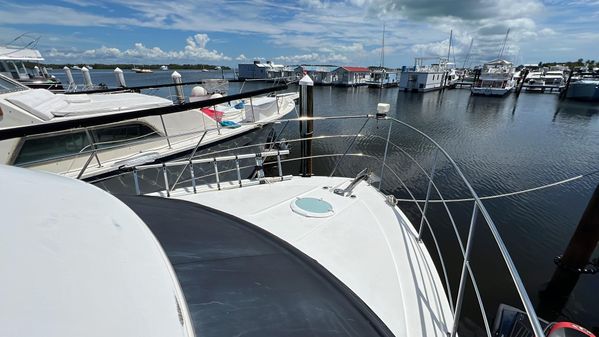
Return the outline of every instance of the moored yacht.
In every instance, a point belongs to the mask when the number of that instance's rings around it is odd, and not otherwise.
[[[504,96],[512,91],[515,87],[514,70],[512,63],[508,61],[500,59],[497,59],[484,64],[478,79],[473,85],[470,92],[475,95],[496,96]]]
[[[248,101],[228,109],[221,108],[222,104],[232,100],[224,97],[214,99],[209,96],[195,103],[175,104],[170,100],[154,96],[131,92],[119,92],[99,94],[55,94],[45,89],[30,89],[4,77],[0,77],[0,133],[10,133],[17,127],[29,125],[42,131],[33,136],[13,132],[14,137],[0,142],[0,163],[34,168],[74,177],[87,178],[116,171],[132,162],[148,162],[194,150],[198,150],[215,143],[233,139],[250,142],[255,135],[250,131],[259,130],[295,109],[294,96],[282,94],[272,97],[244,98]],[[153,110],[154,114],[139,118],[136,111]],[[80,127],[98,119],[104,121],[89,127]],[[176,111],[179,113],[162,116],[161,111]],[[204,93],[198,86],[198,95]],[[273,90],[261,90],[265,93]]]
[[[41,88],[56,91],[61,91],[64,89],[60,81],[48,73],[47,68],[40,63],[45,60],[38,50],[29,48],[19,48],[7,46],[0,46],[0,74],[13,79],[31,88]],[[29,70],[25,64],[38,63]]]

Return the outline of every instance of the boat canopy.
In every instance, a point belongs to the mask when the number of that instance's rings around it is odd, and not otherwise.
[[[189,312],[175,273],[167,257],[153,234],[139,217],[115,197],[89,184],[47,173],[0,165],[0,184],[9,192],[1,199],[0,252],[0,336],[94,337],[113,336],[117,337],[134,336],[162,337],[167,336],[190,337],[194,335]]]
[[[23,61],[44,61],[44,59],[39,51],[34,49],[22,48],[13,48],[4,46],[0,46],[0,61],[8,61],[12,60]]]

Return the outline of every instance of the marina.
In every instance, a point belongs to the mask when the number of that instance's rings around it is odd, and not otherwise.
[[[596,3],[565,4],[535,0],[486,2],[477,0],[455,9],[438,0],[423,5],[404,1],[328,1],[180,3],[172,5],[66,1],[51,5],[4,3],[0,29],[17,38],[0,42],[0,203],[4,221],[0,227],[0,336],[104,336],[469,337],[599,337],[599,90],[599,62],[593,60],[595,25],[569,19],[599,10]],[[40,24],[33,8],[64,19]]]

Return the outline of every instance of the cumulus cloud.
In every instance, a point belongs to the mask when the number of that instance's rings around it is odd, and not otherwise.
[[[312,63],[324,63],[347,62],[349,61],[348,57],[340,54],[336,54],[332,53],[328,54],[309,53],[307,54],[303,54],[287,56],[279,56],[274,58],[274,60],[285,63],[289,64]]]
[[[87,61],[92,60],[114,60],[127,62],[148,61],[171,61],[176,60],[192,62],[211,61],[229,61],[233,59],[215,50],[209,50],[206,46],[210,39],[207,34],[199,34],[186,38],[186,44],[183,50],[165,51],[158,47],[147,47],[141,43],[135,43],[133,47],[125,50],[121,50],[117,48],[103,46],[96,49],[90,49],[82,51],[72,50],[59,50],[53,47],[47,55],[52,58],[61,59],[83,59]]]

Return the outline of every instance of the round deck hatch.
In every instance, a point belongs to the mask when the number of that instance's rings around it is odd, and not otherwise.
[[[308,217],[315,217],[319,218],[332,216],[334,214],[333,210],[333,206],[329,203],[321,199],[310,197],[303,198],[297,198],[291,203],[291,207],[293,211],[301,215]]]

